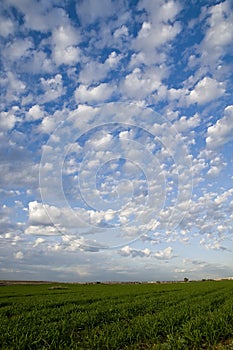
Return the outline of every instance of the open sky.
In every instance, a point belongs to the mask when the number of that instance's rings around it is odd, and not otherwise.
[[[1,75],[0,154],[0,279],[18,279],[72,281],[180,280],[186,277],[192,279],[233,277],[233,99],[233,4],[231,0],[176,0],[2,0],[0,10]]]

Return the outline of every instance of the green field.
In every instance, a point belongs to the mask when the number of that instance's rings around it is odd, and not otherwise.
[[[233,349],[233,281],[208,281],[204,282],[197,282],[166,284],[106,285],[102,284],[88,285],[67,284],[61,289],[54,289],[55,285],[16,285],[0,286],[0,349],[7,349],[101,349],[215,349]]]

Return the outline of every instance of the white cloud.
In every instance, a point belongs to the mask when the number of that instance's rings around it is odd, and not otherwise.
[[[187,95],[187,90],[183,88],[178,89],[172,88],[168,90],[168,97],[170,101],[177,100],[183,100],[186,95]]]
[[[60,245],[60,249],[64,247],[65,251],[75,251],[80,250],[78,251],[93,252],[97,252],[103,247],[94,240],[87,239],[83,237],[79,237],[78,239],[75,235],[64,235],[62,238],[63,244]]]
[[[73,65],[78,63],[80,51],[76,44],[78,44],[80,40],[79,33],[75,29],[70,26],[60,26],[59,28],[55,28],[52,35],[53,51],[52,55],[54,60],[57,65],[65,64],[68,65]]]
[[[26,235],[33,235],[38,236],[36,235],[43,236],[57,236],[61,235],[62,231],[62,228],[58,228],[54,226],[44,225],[32,226],[34,225],[29,225],[24,231]]]
[[[199,105],[205,104],[222,96],[225,92],[225,90],[224,83],[216,81],[215,79],[208,77],[204,77],[203,79],[198,82],[187,98],[187,102],[193,104],[191,103],[196,103],[201,104]]]
[[[83,24],[89,24],[95,22],[96,20],[106,18],[115,12],[115,8],[114,3],[110,0],[103,0],[100,2],[97,0],[82,0],[77,3],[76,7],[76,11],[79,18]]]
[[[166,76],[166,66],[161,65],[151,69],[149,69],[144,72],[139,68],[135,68],[130,74],[126,75],[122,84],[121,88],[123,96],[127,95],[127,96],[131,98],[142,99],[146,97],[154,91],[158,89],[161,84],[161,81],[164,76]]]
[[[109,55],[105,62],[105,65],[110,67],[109,68],[111,69],[115,68],[118,64],[122,57],[123,56],[119,54],[119,55],[114,51],[112,51]]]
[[[140,31],[139,32],[138,36],[133,43],[133,47],[137,50],[143,50],[148,51],[153,50],[158,47],[168,42],[175,38],[177,34],[181,31],[180,23],[176,23],[173,25],[162,24],[153,26],[154,25],[148,22],[144,22]]]
[[[123,24],[120,28],[116,29],[113,35],[116,39],[117,38],[123,36],[128,36],[128,28],[124,25]]]
[[[61,279],[112,279],[175,279],[174,270],[179,274],[188,271],[198,278],[212,269],[212,274],[226,274],[231,268],[233,194],[231,190],[231,145],[233,130],[233,118],[231,68],[231,57],[233,38],[232,3],[227,0],[203,6],[196,1],[150,0],[128,1],[122,0],[81,0],[75,2],[76,14],[71,12],[75,9],[62,0],[2,0],[0,24],[2,62],[0,114],[0,191],[2,204],[0,208],[0,254],[5,265],[1,271],[8,278],[30,278],[34,276]],[[184,266],[182,257],[203,254],[203,247],[208,249],[207,261],[221,261],[228,266],[201,264],[193,261]],[[192,20],[194,4],[200,16]],[[64,271],[61,260],[70,266]],[[183,16],[190,12],[189,24]],[[176,245],[176,257],[172,249],[174,241]],[[27,259],[19,264],[26,251]],[[119,251],[105,248],[122,247]],[[38,175],[40,175],[40,194],[38,187]]]
[[[80,85],[75,91],[75,99],[77,103],[90,103],[104,101],[111,97],[112,94],[115,88],[111,85],[106,83],[101,83],[100,85],[93,87],[89,87],[85,85]]]
[[[30,51],[30,55],[22,62],[20,64],[20,70],[21,70],[26,73],[38,74],[47,73],[53,73],[54,71],[54,64],[51,58],[48,57],[48,53],[44,52],[45,51],[35,49]]]
[[[4,131],[8,131],[14,128],[15,124],[17,120],[16,116],[15,116],[14,112],[17,111],[17,107],[13,108],[11,108],[13,109],[7,112],[1,112],[0,115],[0,130]]]
[[[33,42],[31,38],[26,38],[28,39],[19,39],[15,40],[9,44],[8,45],[4,51],[4,54],[7,59],[12,61],[16,61],[22,58],[22,57],[25,58],[29,56],[30,56],[30,52],[31,50],[34,46]]]
[[[105,132],[101,132],[96,138],[93,138],[87,142],[88,147],[90,147],[90,149],[98,149],[98,150],[102,148],[105,149],[106,146],[109,146],[109,143],[112,141],[113,137],[111,134]],[[98,161],[98,165],[99,164],[99,160],[97,158],[97,153],[94,161]],[[90,163],[89,161],[88,165]]]
[[[43,119],[44,115],[44,112],[38,104],[37,104],[33,106],[28,110],[28,112],[26,114],[26,120],[29,121],[35,121],[41,119]]]
[[[162,45],[170,41],[175,38],[177,34],[181,31],[180,23],[173,21],[181,9],[178,3],[174,1],[164,2],[166,1],[161,0],[153,2],[147,0],[143,0],[139,2],[138,7],[140,9],[144,9],[148,12],[149,21],[144,21],[136,39],[133,42],[133,48],[134,48],[140,51],[152,51]]]
[[[106,212],[102,211],[98,212],[84,210],[83,208],[77,208],[75,209],[67,207],[61,208],[54,205],[45,204],[35,201],[33,201],[28,203],[28,225],[26,229],[25,228],[25,233],[31,235],[54,235],[58,236],[63,235],[69,233],[74,233],[78,237],[80,232],[82,232],[83,228],[88,228],[88,224],[94,223],[99,223],[105,216],[109,219],[111,212]],[[89,227],[89,231],[91,231],[91,227]],[[98,230],[96,227],[96,233]]]
[[[119,250],[119,254],[125,257],[132,256],[133,258],[136,257],[141,257],[141,258],[145,257],[149,257],[151,255],[151,251],[147,248],[141,250],[137,249],[133,249],[133,248],[127,245],[128,246],[125,246]]]
[[[21,260],[25,257],[24,256],[23,252],[19,251],[14,254],[15,259],[20,260]]]
[[[213,166],[208,170],[207,175],[208,175],[212,177],[214,177],[218,176],[222,169],[221,168],[216,166]]]
[[[54,206],[50,206],[46,204],[44,205],[36,201],[33,201],[28,204],[29,209],[28,214],[28,225],[24,231],[26,235],[52,236],[59,236],[65,233],[66,231],[62,225],[65,223],[64,218],[62,215],[62,211]],[[35,242],[36,246],[43,242]]]
[[[52,220],[54,217],[54,219],[60,215],[60,211],[56,208],[55,207],[49,208],[48,205],[44,205],[41,203],[36,202],[38,201],[32,201],[34,202],[29,202],[28,206],[29,208],[29,224],[33,226],[44,225],[51,225]],[[48,209],[51,209],[50,213],[53,213],[53,215],[50,219],[50,217],[48,214]]]
[[[73,46],[69,46],[62,49],[58,47],[55,48],[53,53],[54,57],[54,59],[57,65],[65,64],[68,65],[72,65],[77,64],[79,57],[79,48]]]
[[[200,116],[197,114],[195,114],[195,115],[189,118],[182,116],[179,120],[174,122],[174,124],[173,124],[177,131],[183,133],[181,132],[186,132],[193,129],[199,125],[200,125],[201,119],[200,121]]]
[[[45,239],[44,239],[40,237],[38,237],[35,241],[34,245],[33,246],[34,248],[41,244],[45,242]]]
[[[8,4],[18,9],[24,16],[24,26],[33,30],[45,32],[52,30],[55,27],[59,25],[64,24],[68,22],[68,17],[64,9],[60,7],[53,7],[53,1],[47,2],[43,1],[38,3],[36,0],[25,1],[9,0]]]
[[[46,79],[42,77],[41,80],[41,85],[45,92],[44,95],[42,95],[41,99],[43,103],[49,102],[56,99],[65,93],[65,89],[63,86],[62,74],[56,74],[54,77]]]
[[[119,133],[119,139],[121,140],[122,139],[126,140],[131,138],[132,134],[132,132],[125,130],[127,131],[123,131]]]
[[[25,93],[26,89],[26,84],[21,80],[20,80],[18,75],[14,72],[8,70],[6,74],[0,79],[0,83],[2,88],[2,94],[5,98],[5,102],[4,106],[6,106],[11,105],[13,101],[18,101],[22,95],[23,94]]]
[[[233,139],[233,105],[230,105],[225,108],[224,112],[224,116],[220,119],[213,125],[208,128],[207,133],[206,142],[208,149],[215,149],[221,146],[222,146]]]
[[[82,84],[87,84],[87,85],[102,81],[106,76],[109,70],[109,66],[103,63],[96,62],[96,61],[91,60],[85,64],[82,69],[79,75],[79,79]]]
[[[173,255],[172,256],[173,251],[172,247],[168,247],[163,250],[158,251],[155,253],[155,257],[158,259],[164,260],[171,259]]]
[[[2,16],[0,16],[0,36],[6,37],[10,34],[14,32],[15,27],[13,23],[10,18],[6,18]]]
[[[55,129],[56,125],[56,123],[53,117],[49,116],[48,116],[44,118],[41,123],[39,127],[38,128],[39,131],[43,133],[49,134]]]
[[[207,175],[211,177],[215,177],[219,175],[222,170],[226,167],[227,163],[225,162],[224,161],[220,155],[213,157],[210,161],[210,167],[207,173]]]
[[[210,62],[214,60],[218,64],[218,58],[222,56],[228,49],[232,48],[233,38],[233,14],[231,8],[231,1],[225,1],[207,8],[206,15],[208,16],[207,21],[208,25],[206,33],[204,38],[201,44],[202,54],[202,58],[208,65],[208,59]]]
[[[123,56],[122,54],[118,54],[114,51],[112,51],[103,63],[94,60],[90,60],[84,64],[80,72],[79,77],[79,81],[84,84],[89,85],[102,81],[103,81],[111,70],[117,69],[118,66]]]
[[[59,47],[57,48],[63,48],[75,45],[79,42],[80,38],[79,39],[79,34],[73,27],[69,26],[61,26],[59,27],[54,29],[52,36],[53,43]]]

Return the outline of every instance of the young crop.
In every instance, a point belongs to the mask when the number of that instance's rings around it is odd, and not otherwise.
[[[88,349],[92,350],[139,349],[233,349],[233,281],[209,282],[125,285],[82,285],[68,284],[55,289],[53,285],[16,285],[0,287],[0,349],[8,350],[59,349]]]

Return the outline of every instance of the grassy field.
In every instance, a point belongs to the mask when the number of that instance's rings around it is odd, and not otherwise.
[[[10,349],[88,349],[92,350],[99,349],[172,349],[233,349],[233,281],[205,282],[197,282],[166,284],[112,285],[78,285],[72,284],[62,285],[63,289],[56,289],[54,285],[18,285],[0,286],[0,348],[5,350]]]

